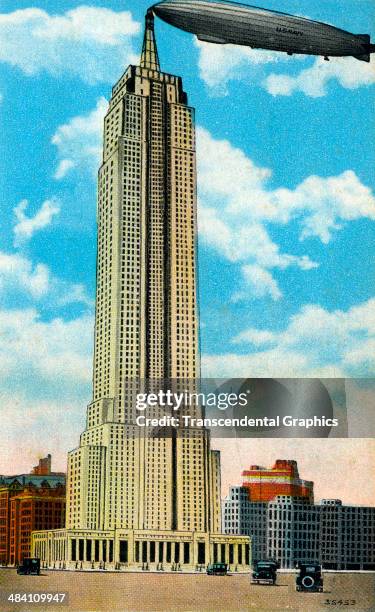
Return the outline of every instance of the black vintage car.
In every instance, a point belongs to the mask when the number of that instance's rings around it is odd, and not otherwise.
[[[212,563],[214,564],[209,564],[207,568],[207,575],[227,575],[228,571],[228,565],[224,563]]]
[[[261,561],[255,561],[253,568],[252,579],[252,583],[258,584],[260,583],[275,584],[277,577],[277,568],[278,566],[276,562],[271,560],[267,560]]]
[[[296,591],[313,592],[323,592],[323,579],[321,571],[321,565],[316,563],[308,564],[302,564],[298,565],[299,573],[296,578]]]
[[[40,575],[40,559],[38,558],[24,558],[23,560],[23,564],[18,566],[17,571],[18,574],[23,575]]]

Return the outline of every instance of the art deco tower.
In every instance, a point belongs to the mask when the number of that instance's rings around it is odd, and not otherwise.
[[[220,534],[220,476],[219,453],[211,450],[208,430],[187,428],[166,436],[146,436],[134,422],[137,415],[134,394],[143,380],[194,380],[199,374],[198,329],[196,285],[196,168],[194,110],[188,105],[181,78],[160,71],[152,14],[148,12],[140,65],[129,67],[114,88],[104,123],[103,159],[98,178],[98,241],[95,340],[93,378],[93,402],[88,406],[86,428],[81,436],[79,448],[69,453],[68,464],[66,537],[77,542],[68,545],[67,560],[93,560],[93,547],[85,542],[104,537],[106,560],[132,562],[166,560],[189,564],[210,560],[210,534]],[[228,536],[220,535],[220,542],[229,543]],[[192,408],[190,413],[198,415],[200,408]],[[239,545],[245,547],[247,540],[243,537]],[[174,555],[167,548],[173,544]]]

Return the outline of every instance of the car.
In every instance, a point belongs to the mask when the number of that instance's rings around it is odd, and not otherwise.
[[[40,559],[38,558],[24,558],[23,560],[23,564],[19,566],[18,565],[17,572],[18,574],[23,575],[40,575]]]
[[[307,592],[323,592],[323,579],[321,569],[321,564],[316,563],[308,564],[300,564],[298,568],[299,570],[299,574],[296,578],[296,591]]]
[[[207,575],[227,575],[228,571],[228,565],[225,563],[213,563],[208,565],[207,570]]]
[[[252,579],[252,583],[258,584],[260,583],[275,584],[277,577],[277,569],[278,565],[275,561],[271,560],[261,560],[255,562],[253,568]]]

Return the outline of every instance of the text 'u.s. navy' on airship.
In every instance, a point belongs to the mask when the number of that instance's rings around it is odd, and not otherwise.
[[[214,0],[165,0],[152,6],[150,10],[167,23],[194,34],[201,40],[214,43],[243,45],[248,47],[274,50],[294,54],[321,55],[328,59],[329,57],[352,56],[362,61],[370,61],[370,53],[375,52],[375,45],[370,43],[370,36],[366,34],[353,34],[333,26],[309,19],[280,12],[236,3]]]

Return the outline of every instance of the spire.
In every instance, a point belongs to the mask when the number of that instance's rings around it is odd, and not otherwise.
[[[148,9],[146,14],[145,21],[145,29],[140,65],[141,67],[146,68],[153,70],[160,71],[160,67],[156,43],[154,31],[154,18],[152,10]]]

